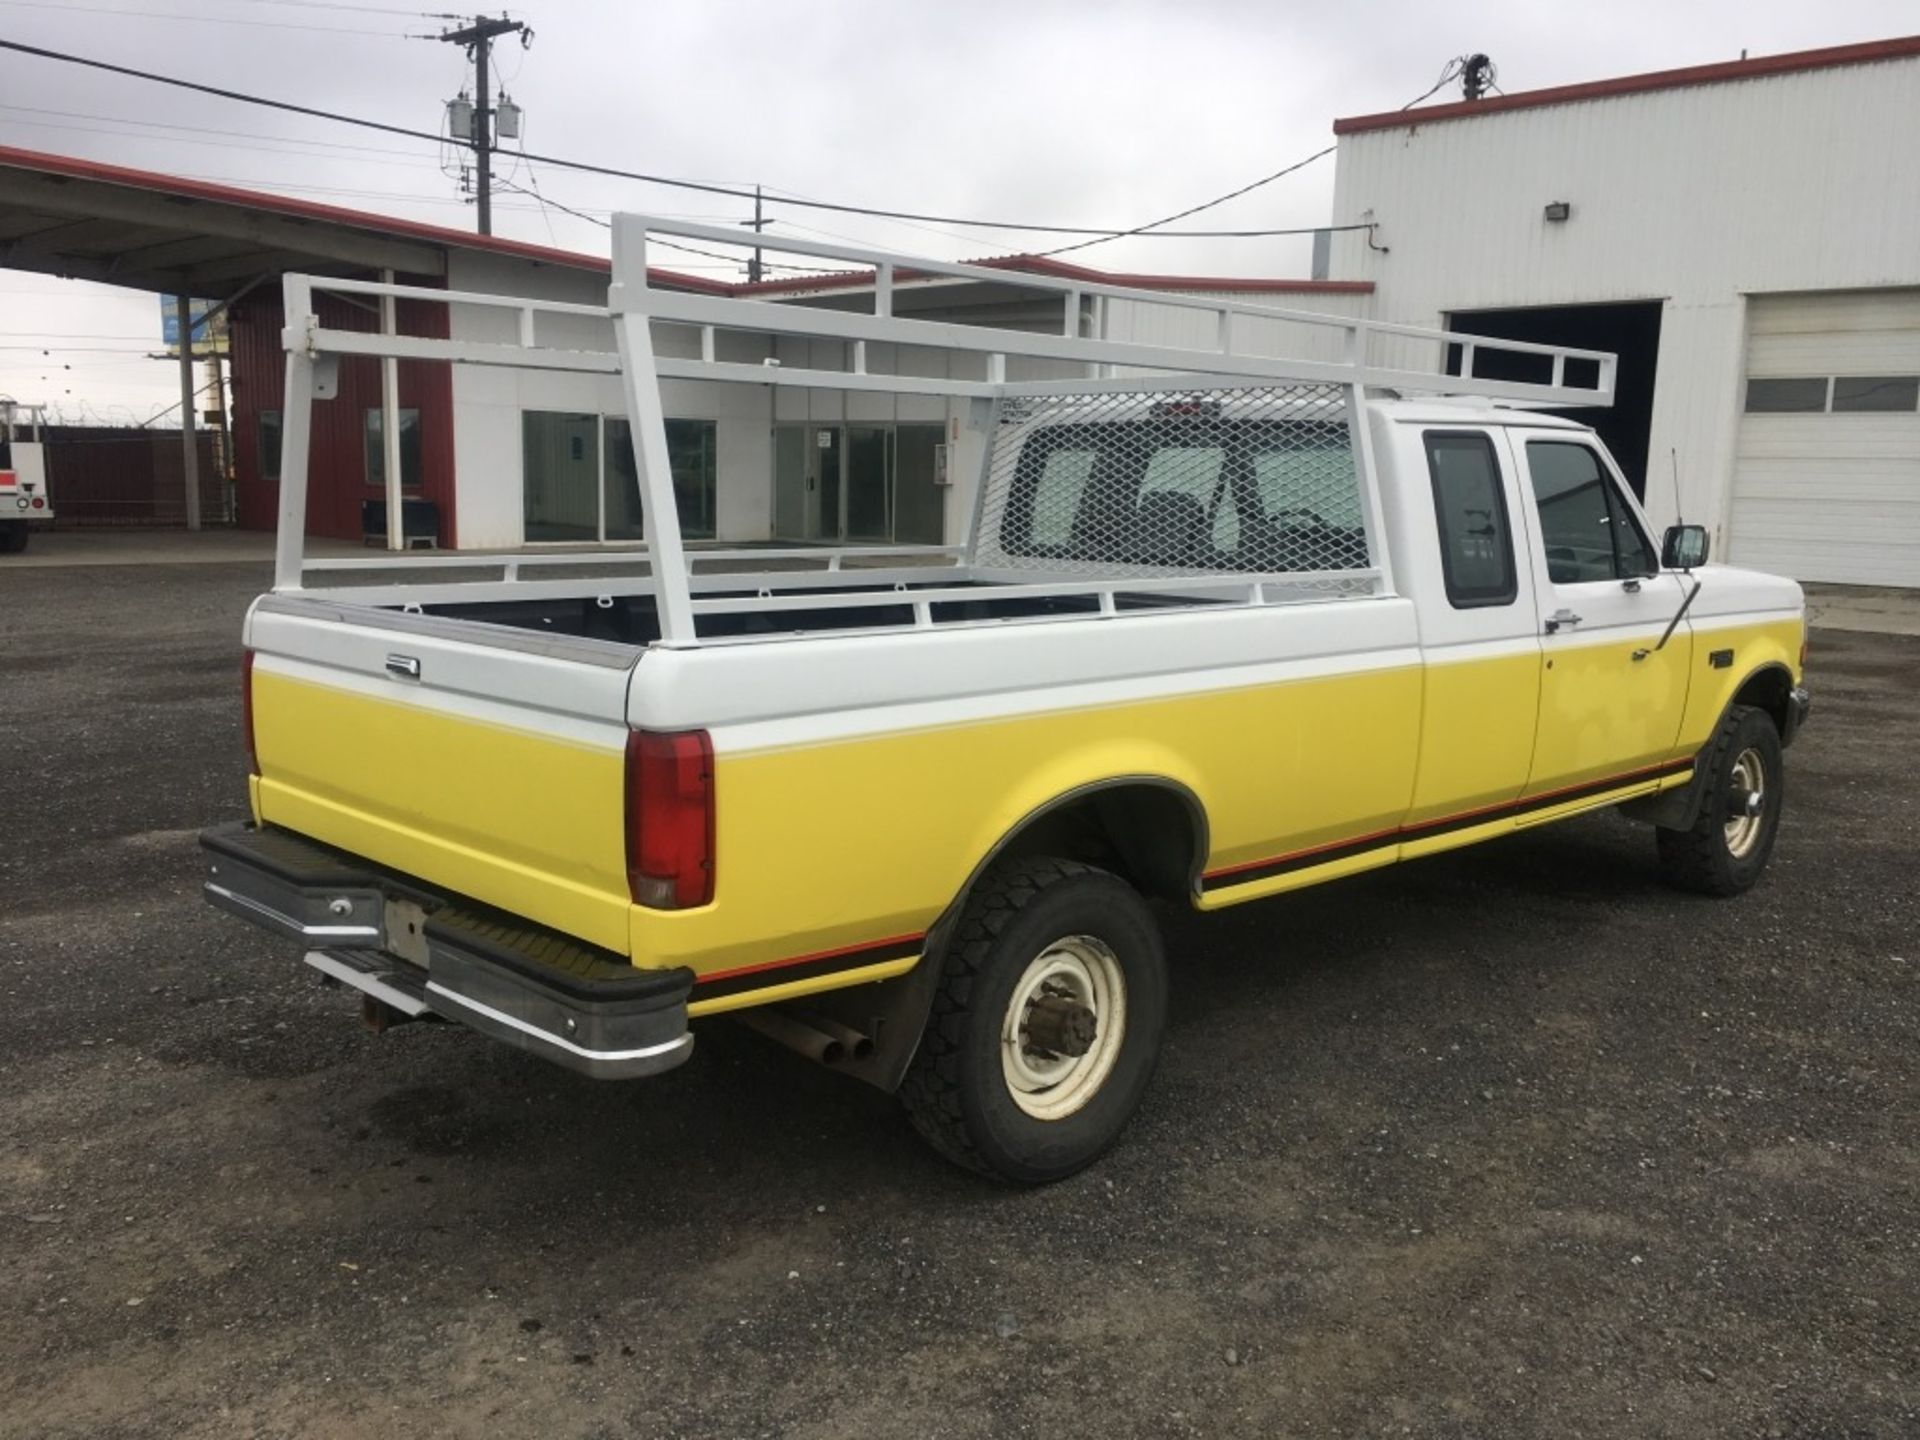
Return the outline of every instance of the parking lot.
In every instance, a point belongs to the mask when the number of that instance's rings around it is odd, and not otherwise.
[[[1897,1437],[1920,1429],[1920,637],[1814,632],[1814,720],[1789,755],[1789,809],[1769,878],[1743,900],[1708,902],[1660,886],[1648,833],[1604,815],[1208,918],[1167,913],[1175,1007],[1168,1052],[1144,1112],[1114,1155],[1045,1192],[1013,1193],[947,1167],[917,1141],[895,1104],[723,1023],[706,1025],[691,1063],[659,1080],[602,1086],[445,1026],[413,1026],[376,1038],[283,947],[201,903],[195,830],[245,813],[238,698],[239,620],[266,569],[238,562],[0,570],[0,1432],[8,1436],[1034,1436]]]

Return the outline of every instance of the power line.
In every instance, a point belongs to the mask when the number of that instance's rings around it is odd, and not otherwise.
[[[1148,234],[1155,238],[1260,238],[1307,233],[1320,229],[1339,231],[1368,229],[1366,224],[1321,227],[1226,230],[1173,230],[1138,227],[1097,227],[1003,221],[927,214],[824,201],[789,199],[781,203],[812,209],[915,223],[1103,238]],[[0,49],[73,64],[249,104],[442,144],[440,135],[178,78],[9,40],[0,40]],[[524,160],[576,171],[746,200],[753,199],[751,190],[657,175],[521,150]]]
[[[146,133],[139,129],[124,128],[114,129],[101,126],[15,118],[7,122],[11,125],[120,138],[138,138],[153,141],[290,157],[345,160],[349,157],[238,140]],[[402,168],[437,167],[431,158],[417,155],[404,159],[386,159],[357,156],[351,157],[354,164],[372,164]],[[22,107],[0,106],[0,110],[14,110]]]
[[[320,148],[360,154],[408,157],[428,163],[427,158],[417,152],[392,147],[359,145],[220,127],[204,127],[125,116],[63,111],[39,107],[0,104],[0,110],[26,115],[44,115],[62,119],[96,121],[162,131],[177,131],[200,135],[242,138],[265,142]],[[335,158],[330,156],[317,156],[313,158]],[[153,138],[173,138],[167,135]]]
[[[1216,198],[1137,228],[1124,234],[1073,243],[1042,252],[1040,258],[1057,255],[1122,238],[1136,236],[1225,203],[1287,176],[1336,151],[1337,143],[1284,168]],[[1466,74],[1478,64],[1483,74],[1494,68],[1484,55],[1457,56],[1444,66],[1438,80],[1426,91],[1400,107],[1404,111],[1424,101],[1455,78]],[[1371,225],[1356,224],[1343,226],[1312,227],[1291,231],[1271,231],[1272,235],[1317,233],[1320,229],[1335,230],[1371,229]]]
[[[54,10],[69,14],[87,14],[144,19],[182,21],[254,28],[271,28],[317,33],[399,39],[407,38],[406,32],[382,31],[354,27],[310,25],[287,21],[259,20],[209,15],[198,15],[74,4],[66,0],[0,0],[0,6]]]
[[[1042,252],[1040,257],[1053,256],[1120,239],[1142,235],[1159,227],[1221,205],[1296,172],[1337,150],[1337,144],[1328,146],[1308,157],[1215,198],[1122,233],[1075,242]],[[1361,229],[1370,227],[1363,225],[1336,227],[1310,227],[1288,230],[1270,230],[1262,233],[1272,236],[1315,233],[1318,229]]]
[[[609,221],[561,202],[549,199],[537,189],[537,180],[533,181],[535,188],[527,189],[505,179],[496,179],[496,183],[509,190],[534,198],[543,207],[550,207],[605,229],[610,227]],[[718,261],[730,269],[737,269],[744,261],[725,254],[650,235],[649,244]],[[825,274],[838,272],[826,268],[765,261],[765,268]],[[533,179],[530,166],[528,178]]]
[[[274,5],[285,7],[360,13],[383,14],[413,18],[456,18],[440,13],[371,5],[343,3],[338,0],[249,0],[249,3]]]

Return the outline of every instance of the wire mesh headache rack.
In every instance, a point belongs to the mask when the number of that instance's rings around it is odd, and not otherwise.
[[[296,275],[286,277],[287,392],[282,435],[282,512],[275,589],[301,592],[308,571],[492,572],[490,579],[326,588],[329,598],[399,606],[603,594],[651,597],[663,645],[711,644],[732,627],[719,616],[874,610],[876,590],[890,592],[881,625],[921,625],[1011,616],[1007,602],[1055,600],[1045,614],[1115,614],[1150,604],[1268,604],[1385,592],[1391,585],[1361,408],[1367,389],[1472,395],[1536,405],[1611,404],[1613,355],[1256,305],[1223,296],[1133,289],[994,266],[949,264],[822,242],[783,239],[781,248],[863,267],[828,305],[672,288],[651,282],[645,264],[650,233],[737,247],[740,236],[723,228],[619,215],[614,228],[614,280],[606,307]],[[647,543],[575,553],[461,554],[307,561],[303,539],[310,404],[338,355],[369,355],[622,377]],[[973,520],[964,546],[688,550],[680,536],[660,388],[668,379],[965,401],[963,434],[979,458]],[[315,314],[314,292],[427,301],[513,315],[515,339],[445,339],[324,329]],[[1058,330],[1009,329],[895,311],[906,291],[953,280],[978,281],[1059,306]],[[1127,304],[1200,317],[1209,343],[1180,345],[1108,338],[1107,307]],[[1545,380],[1526,382],[1485,377],[1477,362],[1490,351],[1539,365]],[[905,357],[941,351],[948,375],[909,373]],[[582,320],[610,323],[614,351],[581,342]],[[1283,332],[1294,354],[1268,354]],[[1038,378],[1009,378],[1021,365]]]

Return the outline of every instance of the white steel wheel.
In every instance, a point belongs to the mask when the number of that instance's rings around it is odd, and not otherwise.
[[[1012,1100],[1024,1114],[1045,1122],[1061,1119],[1083,1108],[1109,1076],[1122,1049],[1126,1025],[1127,984],[1118,958],[1106,943],[1090,935],[1072,935],[1053,941],[1030,963],[1013,988],[1001,1029],[1002,1070]]]
[[[1757,708],[1735,704],[1723,719],[1710,746],[1695,761],[1704,769],[1703,788],[1688,828],[1656,827],[1656,838],[1662,871],[1669,882],[1687,891],[1722,897],[1742,893],[1758,882],[1769,860],[1779,829],[1785,800],[1786,778],[1779,732],[1771,716]]]
[[[1074,860],[1033,854],[995,863],[975,883],[940,954],[940,974],[924,1030],[899,1092],[917,1130],[949,1160],[1014,1184],[1033,1185],[1055,1182],[1093,1162],[1116,1140],[1138,1107],[1152,1075],[1166,1021],[1167,975],[1161,936],[1142,895],[1118,876]]]
[[[1752,853],[1762,832],[1765,808],[1768,801],[1765,762],[1757,748],[1749,747],[1738,753],[1731,768],[1729,806],[1724,832],[1727,850],[1734,859],[1743,860]]]

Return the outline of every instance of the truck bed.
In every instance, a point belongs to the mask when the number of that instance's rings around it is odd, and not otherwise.
[[[979,598],[937,600],[930,607],[932,621],[941,624],[1035,619],[1099,613],[1100,599],[1094,594],[1043,596],[1002,593],[1008,588],[983,581],[955,582],[945,578],[897,589],[891,584],[851,584],[808,591],[822,597],[873,596],[873,604],[838,608],[771,609],[701,616],[698,633],[706,640],[899,627],[914,623],[911,595],[918,591],[967,589]],[[649,645],[661,638],[657,604],[651,594],[594,595],[560,598],[482,600],[421,605],[420,613],[454,620],[638,646]],[[1131,611],[1223,603],[1216,597],[1124,592],[1115,596],[1116,609]],[[761,592],[746,588],[709,592],[702,598],[750,600]]]

